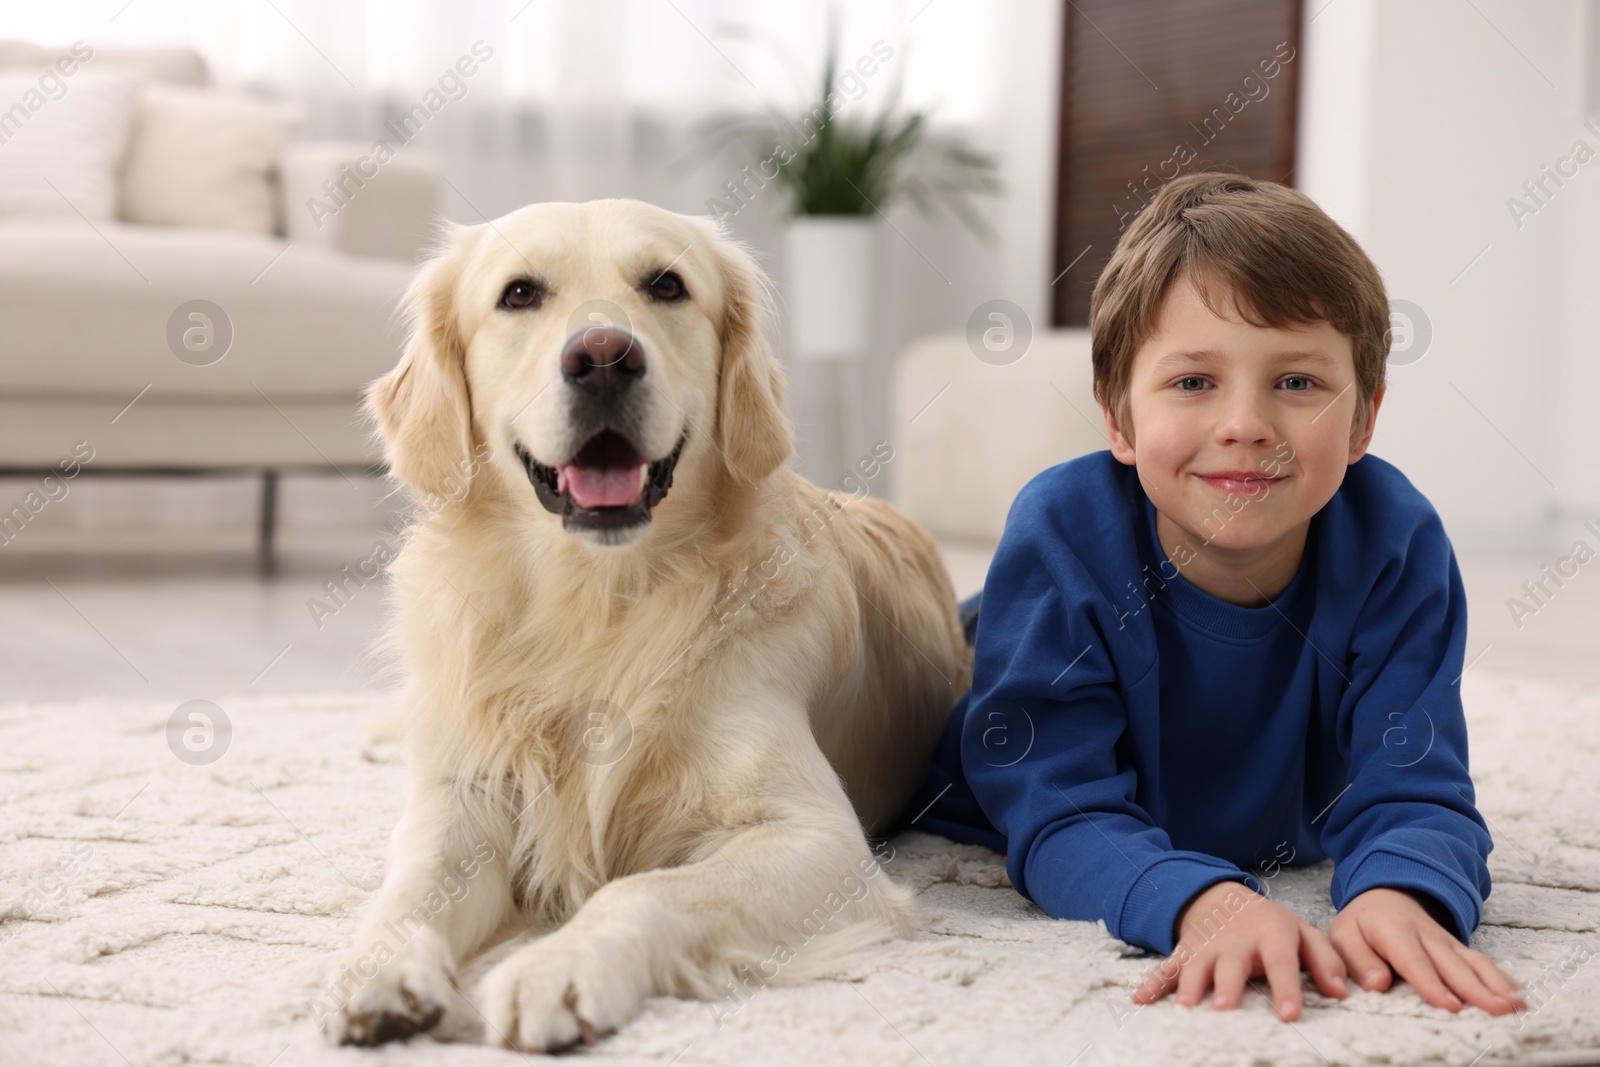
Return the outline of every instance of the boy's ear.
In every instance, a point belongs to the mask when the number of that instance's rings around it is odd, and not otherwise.
[[[1347,464],[1353,464],[1365,454],[1373,436],[1378,410],[1386,392],[1387,382],[1377,389],[1370,403],[1370,408],[1367,413],[1366,424],[1363,434],[1357,442],[1352,431],[1352,446]]]
[[[1123,464],[1131,466],[1135,464],[1135,450],[1127,435],[1123,433],[1121,425],[1106,403],[1102,401],[1100,405],[1106,424],[1110,446],[1115,458]],[[1125,424],[1128,418],[1127,405],[1124,404],[1123,420]]]

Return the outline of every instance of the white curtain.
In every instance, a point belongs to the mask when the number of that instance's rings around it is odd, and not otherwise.
[[[53,44],[82,38],[94,46],[188,44],[206,55],[215,84],[298,100],[310,109],[306,138],[395,139],[389,126],[419,102],[446,100],[410,143],[440,156],[448,179],[447,214],[463,222],[496,216],[532,201],[629,195],[698,214],[727,177],[693,151],[692,125],[713,111],[798,103],[816,92],[831,17],[835,20],[841,61],[853,62],[881,39],[894,49],[893,58],[860,84],[859,110],[868,115],[900,78],[908,106],[933,105],[941,124],[970,124],[985,109],[982,37],[989,22],[977,0],[852,0],[847,4],[737,0],[99,0],[55,0],[51,4],[9,5],[0,16],[0,34]]]

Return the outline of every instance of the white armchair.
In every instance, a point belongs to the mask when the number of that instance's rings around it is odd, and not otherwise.
[[[1108,447],[1103,418],[1095,401],[1088,329],[1038,330],[1023,357],[1001,365],[978,359],[964,332],[935,333],[909,344],[896,361],[892,389],[893,425],[900,427],[893,464],[891,502],[929,530],[939,545],[958,596],[965,598],[981,587],[1012,501],[1032,476],[1056,464]]]

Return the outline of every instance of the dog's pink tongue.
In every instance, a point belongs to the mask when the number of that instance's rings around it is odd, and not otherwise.
[[[573,499],[579,506],[588,507],[625,506],[635,502],[641,498],[642,466],[602,468],[580,466],[570,464],[559,468],[558,492],[569,490]]]

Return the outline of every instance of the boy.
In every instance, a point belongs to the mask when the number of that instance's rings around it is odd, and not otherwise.
[[[1389,311],[1381,276],[1354,240],[1301,192],[1232,174],[1200,173],[1169,181],[1123,235],[1090,302],[1094,380],[1112,448],[1046,469],[1014,500],[981,597],[962,606],[976,632],[973,686],[956,704],[909,826],[1004,851],[1012,885],[1054,917],[1105,921],[1113,937],[1168,955],[1132,999],[1196,1005],[1214,985],[1213,1009],[1236,1006],[1249,977],[1265,973],[1276,1009],[1287,1022],[1301,1013],[1301,962],[1323,995],[1343,999],[1350,973],[1367,989],[1386,990],[1396,972],[1433,1005],[1459,1011],[1463,1000],[1497,1015],[1525,1007],[1515,982],[1466,944],[1490,890],[1487,825],[1474,808],[1460,691],[1466,629],[1464,590],[1451,545],[1431,504],[1393,465],[1366,453],[1385,388]],[[1269,898],[1251,868],[1313,862],[1334,858],[1331,938]]]

